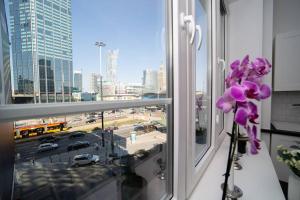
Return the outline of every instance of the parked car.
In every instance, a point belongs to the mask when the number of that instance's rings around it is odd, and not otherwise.
[[[90,119],[86,121],[87,125],[89,123],[95,123],[96,121],[96,119],[92,118],[94,119]]]
[[[79,154],[81,155],[77,155],[73,158],[73,162],[72,165],[77,167],[80,166],[90,164],[94,164],[98,162],[99,162],[99,156],[95,155],[87,154]]]
[[[47,136],[46,136],[39,138],[39,141],[42,143],[53,143],[59,140],[59,138],[51,135]]]
[[[38,151],[39,152],[41,152],[53,150],[58,148],[58,144],[54,143],[45,143],[40,145],[39,144]]]
[[[140,125],[138,125],[134,127],[134,131],[143,131],[145,129],[144,126]]]
[[[78,141],[74,143],[69,145],[67,148],[68,151],[77,150],[83,148],[89,147],[90,145],[91,144],[87,141]]]
[[[120,129],[116,126],[111,126],[106,129],[108,130],[116,130]]]
[[[71,132],[71,136],[70,134],[69,137],[70,139],[75,138],[84,137],[85,135],[85,133],[81,131],[77,131],[72,133]]]

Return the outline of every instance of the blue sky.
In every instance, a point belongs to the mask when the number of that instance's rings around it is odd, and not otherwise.
[[[112,49],[119,49],[119,56],[117,74],[118,80],[126,83],[141,82],[143,70],[147,68],[158,69],[160,63],[165,61],[164,38],[164,25],[165,15],[163,1],[159,0],[131,0],[127,1],[121,0],[73,0],[72,4],[73,36],[73,70],[82,69],[84,78],[83,82],[84,88],[87,91],[89,83],[89,75],[93,72],[99,73],[99,51],[94,45],[95,41],[104,41],[107,45],[102,52],[102,71],[105,77],[105,71],[107,50]]]

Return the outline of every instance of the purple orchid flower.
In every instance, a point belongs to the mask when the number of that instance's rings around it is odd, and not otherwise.
[[[243,87],[239,86],[238,84],[227,89],[222,97],[221,96],[217,102],[217,107],[222,110],[226,113],[230,112],[234,107],[237,101],[238,102],[245,102],[246,100],[245,92],[244,91]]]
[[[257,139],[257,127],[254,125],[252,128],[252,130],[250,126],[247,126],[247,133],[249,138],[250,144],[250,150],[251,154],[257,154],[259,149],[261,149],[260,145],[260,141],[261,140]]]
[[[245,95],[250,99],[255,99],[259,101],[259,100],[268,98],[271,94],[271,90],[269,86],[265,84],[262,84],[260,85],[256,83],[258,82],[252,81],[247,80],[242,82],[242,86],[244,87],[245,91]]]
[[[247,71],[249,64],[249,55],[246,55],[244,59],[243,59],[241,63],[239,60],[234,61],[230,66],[230,67],[232,71],[227,77],[225,81],[226,83],[226,88],[228,88],[234,85],[239,82],[242,78],[243,77],[244,77],[247,72]]]
[[[239,105],[236,112],[235,117],[234,119],[236,123],[245,127],[246,127],[248,121],[254,124],[257,124],[257,122],[255,121],[259,116],[257,112],[258,110],[256,105],[252,102],[247,102],[243,103],[239,103],[238,105]]]
[[[253,70],[256,74],[259,77],[263,76],[269,73],[271,68],[271,64],[269,63],[267,59],[263,58],[255,58],[257,59],[253,62],[251,64]]]
[[[242,61],[236,59],[230,66],[231,71],[225,80],[226,86],[226,90],[223,95],[217,100],[216,106],[224,112],[227,113],[234,109],[234,122],[246,128],[249,138],[251,145],[251,153],[256,154],[258,149],[260,148],[259,140],[257,138],[257,127],[254,125],[259,124],[255,121],[259,118],[257,106],[250,100],[255,100],[259,101],[268,98],[271,94],[271,90],[269,86],[263,83],[263,76],[267,75],[270,71],[272,66],[267,59],[263,58],[257,58],[252,62],[250,62],[249,55],[246,55]],[[251,129],[249,124],[253,124]]]

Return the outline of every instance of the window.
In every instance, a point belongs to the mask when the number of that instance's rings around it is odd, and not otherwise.
[[[225,80],[225,76],[226,56],[226,47],[225,49],[226,43],[226,36],[225,32],[226,26],[226,13],[221,12],[221,7],[217,7],[217,22],[216,20],[217,28],[217,58],[216,79],[216,90],[217,98],[218,98],[223,95],[223,93],[225,89],[225,83],[224,85]],[[217,109],[215,118],[216,124],[216,132],[220,134],[221,134],[224,128],[224,114],[221,110]]]
[[[224,90],[224,72],[220,64],[216,65],[217,57],[225,60],[225,44],[222,39],[225,33],[222,20],[215,22],[212,15],[218,1],[202,0],[182,1],[150,0],[135,0],[128,2],[116,0],[105,1],[94,0],[84,1],[56,0],[54,1],[37,1],[36,8],[31,10],[38,20],[30,19],[34,30],[25,34],[16,23],[27,10],[22,7],[11,15],[12,45],[14,71],[13,76],[17,95],[16,100],[20,105],[11,105],[0,107],[0,122],[14,121],[13,137],[11,142],[15,144],[15,177],[13,198],[44,199],[86,199],[94,195],[103,196],[113,199],[150,199],[169,199],[173,194],[173,185],[177,185],[179,199],[187,199],[207,167],[217,147],[216,140],[224,128],[224,116],[214,109],[215,100]],[[195,21],[195,37],[192,43],[189,23],[182,25],[177,18],[182,13]],[[28,55],[23,53],[21,39],[26,34],[34,36],[26,40],[35,46],[27,51]],[[218,42],[212,35],[217,32]]]
[[[210,26],[210,17],[209,2],[207,1],[196,0],[196,23],[201,27],[202,31],[202,41],[199,49],[195,41],[196,56],[195,69],[195,96],[195,160],[195,165],[199,162],[207,150],[210,146],[211,142],[211,104],[211,83],[212,79],[211,74],[211,53],[209,32]]]
[[[216,32],[216,22],[213,11],[219,1],[199,0],[188,1],[186,5],[180,3],[179,10],[179,21],[185,23],[179,23],[179,35],[176,36],[179,38],[179,46],[174,45],[179,49],[179,55],[177,67],[176,71],[178,71],[174,84],[178,84],[174,96],[176,108],[174,116],[174,133],[180,142],[176,145],[178,149],[174,156],[178,158],[178,163],[174,164],[179,168],[186,168],[185,172],[180,171],[174,175],[179,177],[186,176],[186,180],[179,182],[178,188],[184,187],[185,190],[178,189],[178,193],[183,193],[180,198],[187,198],[192,192],[201,178],[214,155],[215,151],[220,143],[216,141],[218,133],[217,132],[215,116],[211,115],[215,112],[215,95],[220,86],[216,86],[216,77],[217,71],[215,62],[216,56],[214,53],[214,48],[216,41],[213,33]],[[180,135],[186,131],[186,136]],[[223,84],[221,80],[218,84]],[[181,141],[187,141],[183,144]]]
[[[13,198],[46,199],[86,198],[96,191],[106,196],[111,195],[111,199],[117,196],[123,199],[150,199],[168,199],[172,193],[172,153],[171,96],[171,56],[169,46],[172,39],[167,22],[171,16],[169,1],[154,0],[150,2],[146,0],[129,2],[92,0],[88,3],[80,1],[58,0],[54,2],[61,7],[44,0],[45,11],[39,3],[32,12],[39,20],[32,19],[37,36],[32,38],[38,51],[32,51],[30,63],[17,58],[24,58],[23,52],[19,51],[13,62],[19,64],[18,75],[15,83],[22,85],[18,98],[20,108],[10,120],[15,123],[14,138],[16,155],[15,168],[15,176],[18,180],[14,186]],[[80,92],[73,92],[75,70],[80,72],[78,84],[84,89]],[[15,46],[20,43],[18,38],[25,33],[15,31],[13,36],[12,52],[16,52]],[[31,85],[32,94],[25,97],[24,91],[29,88],[29,82],[24,80],[26,76],[32,77]],[[22,67],[25,63],[31,69],[30,74],[25,74]],[[85,133],[83,137],[68,137],[78,131]],[[19,16],[27,9],[22,9],[12,15]],[[89,155],[76,158],[79,155]],[[3,108],[10,110],[10,106]],[[53,4],[53,9],[48,8]],[[98,7],[104,12],[99,12]]]

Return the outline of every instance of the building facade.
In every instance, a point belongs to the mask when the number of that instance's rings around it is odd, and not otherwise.
[[[109,50],[107,56],[106,76],[106,81],[112,82],[113,84],[117,84],[117,73],[118,61],[119,51],[118,49],[116,50]]]
[[[89,78],[90,84],[89,82],[90,90],[89,92],[92,93],[99,93],[100,91],[100,75],[95,73],[91,73],[90,80]]]
[[[10,27],[12,46],[13,68],[13,77],[14,81],[13,88],[13,93],[16,103],[35,103],[67,102],[71,101],[71,95],[73,84],[72,41],[71,1],[72,0],[9,0],[10,22]]]
[[[166,94],[167,83],[167,79],[166,68],[164,64],[161,64],[158,71],[158,90],[160,94]]]
[[[157,94],[158,92],[158,74],[156,70],[149,69],[145,69],[143,75],[143,94]]]
[[[82,92],[83,83],[82,80],[83,82],[82,72],[80,71],[74,71],[74,83],[73,92]]]
[[[11,77],[10,56],[10,50],[9,35],[8,31],[7,20],[5,10],[4,0],[0,0],[0,104],[7,104],[11,103]]]

